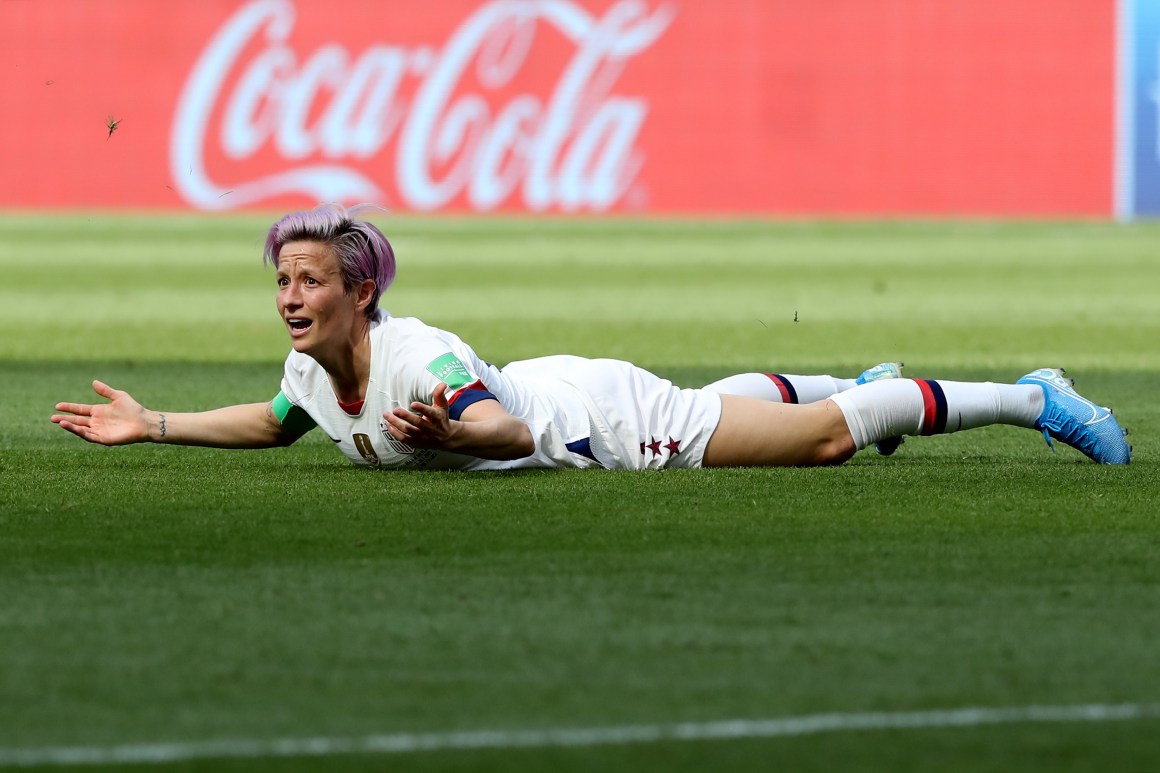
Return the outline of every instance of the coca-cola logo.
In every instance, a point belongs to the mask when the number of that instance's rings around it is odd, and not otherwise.
[[[597,17],[570,0],[494,0],[467,17],[442,46],[375,44],[356,54],[335,41],[308,52],[296,52],[288,42],[297,18],[293,0],[255,0],[246,4],[216,32],[195,64],[178,101],[171,138],[170,167],[176,189],[191,205],[208,210],[231,209],[285,195],[303,195],[317,201],[373,201],[432,211],[461,199],[472,209],[487,211],[514,200],[531,210],[606,210],[622,199],[636,181],[645,157],[636,143],[649,110],[646,99],[612,92],[629,59],[649,48],[670,24],[676,11],[668,4],[651,9],[641,0],[621,0]],[[545,24],[571,44],[570,57],[547,94],[521,90],[519,77]],[[255,173],[255,155],[272,150],[280,167]],[[219,160],[214,177],[207,168],[207,156]],[[500,90],[509,93],[503,104],[496,104]]]

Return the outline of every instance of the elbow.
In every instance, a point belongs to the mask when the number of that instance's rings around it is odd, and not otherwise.
[[[535,453],[536,449],[535,440],[528,426],[522,421],[514,418],[503,434],[505,441],[502,446],[496,449],[499,453],[495,458],[507,461],[525,458]]]
[[[293,444],[299,439],[300,435],[295,434],[283,431],[277,431],[271,437],[269,447],[277,447],[282,448],[287,447]]]
[[[514,454],[513,459],[518,459],[530,456],[535,453],[536,449],[535,441],[530,430],[527,425],[520,422],[520,427],[514,447]]]

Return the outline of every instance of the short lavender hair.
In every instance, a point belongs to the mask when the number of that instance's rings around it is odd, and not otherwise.
[[[345,292],[350,293],[366,279],[373,279],[376,289],[365,311],[368,317],[375,317],[381,295],[395,279],[396,265],[393,250],[385,235],[374,225],[361,217],[365,210],[378,208],[368,205],[360,205],[347,209],[338,204],[323,204],[311,210],[292,212],[279,219],[269,230],[263,253],[263,262],[277,267],[281,249],[287,243],[295,241],[310,241],[326,244],[338,258]]]

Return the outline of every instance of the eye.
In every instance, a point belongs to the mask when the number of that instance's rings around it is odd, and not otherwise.
[[[277,278],[277,285],[280,287],[285,287],[289,285],[289,281],[288,277],[281,276]]]
[[[311,277],[307,277],[304,281],[305,284],[310,285],[317,285],[318,283],[315,279]]]

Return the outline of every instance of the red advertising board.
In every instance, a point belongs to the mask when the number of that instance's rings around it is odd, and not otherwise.
[[[375,201],[398,211],[728,213],[791,215],[1108,215],[1112,211],[1114,2],[1107,0],[978,0],[939,3],[928,0],[517,0],[414,2],[377,0],[215,0],[160,2],[154,0],[3,0],[0,4],[0,68],[7,116],[0,123],[0,207],[266,209],[308,206],[320,200]]]

